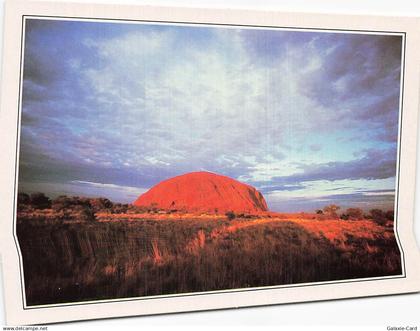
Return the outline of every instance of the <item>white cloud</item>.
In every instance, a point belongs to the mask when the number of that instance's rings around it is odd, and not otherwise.
[[[287,171],[282,161],[287,144],[294,144],[305,137],[311,129],[319,129],[319,122],[326,114],[299,90],[299,81],[304,74],[320,68],[321,58],[313,47],[307,50],[313,53],[311,62],[305,63],[300,56],[294,59],[299,49],[290,49],[290,54],[285,58],[275,59],[269,68],[256,62],[239,30],[212,29],[208,42],[202,40],[185,42],[186,33],[173,30],[133,32],[117,38],[100,42],[92,41],[86,43],[96,51],[102,66],[98,68],[86,70],[85,78],[92,91],[92,98],[98,101],[98,105],[109,119],[105,125],[108,129],[128,152],[133,151],[132,159],[123,161],[139,168],[147,164],[180,166],[179,172],[184,172],[217,165],[218,161],[225,167],[234,167],[248,158],[254,158],[248,170],[252,179],[268,178]],[[237,161],[229,163],[223,162],[223,155]],[[295,151],[288,151],[290,158],[299,158]],[[316,117],[318,122],[309,120]],[[118,132],[115,127],[124,129]]]
[[[300,189],[290,190],[279,190],[271,192],[266,195],[268,199],[272,200],[290,198],[321,198],[333,195],[342,195],[353,194],[359,192],[364,195],[368,196],[381,195],[394,195],[395,182],[395,178],[386,178],[388,179],[364,180],[366,179],[354,180],[340,180],[330,181],[322,180],[307,182],[301,182],[302,186]],[[376,192],[376,190],[383,190],[388,189],[391,191],[380,192]]]
[[[395,191],[390,190],[392,191],[387,191],[371,192],[364,192],[363,195],[368,196],[384,196],[388,195],[389,196],[393,196],[395,195]]]
[[[104,183],[99,183],[87,181],[73,180],[75,181],[71,181],[71,183],[85,185],[100,188],[104,188],[118,190],[123,190],[129,192],[144,192],[147,190],[146,189],[135,187],[127,186],[123,186],[114,184]]]

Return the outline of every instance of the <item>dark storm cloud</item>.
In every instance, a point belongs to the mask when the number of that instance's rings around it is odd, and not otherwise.
[[[298,173],[287,176],[280,176],[271,178],[270,182],[254,182],[253,184],[257,186],[262,186],[264,192],[281,191],[292,189],[300,189],[305,187],[304,183],[320,181],[355,180],[363,179],[368,180],[385,179],[395,177],[396,173],[396,155],[392,155],[389,150],[367,150],[361,158],[345,162],[338,161],[312,165],[301,165]]]
[[[402,36],[394,36],[349,35],[336,35],[330,38],[336,41],[333,45],[330,51],[325,54],[325,62],[323,66],[314,73],[312,77],[305,77],[305,82],[302,82],[306,92],[312,97],[317,99],[322,103],[326,105],[330,105],[334,102],[348,100],[368,91],[374,95],[386,93],[391,89],[391,93],[395,93],[395,89],[399,89],[399,84],[395,84],[400,78],[402,43]],[[343,83],[341,93],[339,88],[336,84],[340,81]],[[329,81],[329,85],[324,83]]]
[[[399,103],[399,84],[401,72],[402,37],[395,36],[348,35],[331,37],[336,40],[336,45],[325,57],[324,65],[310,75],[306,76],[301,82],[302,89],[306,95],[322,106],[331,109],[340,125],[351,126],[364,121],[367,129],[380,131],[383,136],[382,127],[384,121],[390,122],[394,126],[391,131],[395,132]],[[392,138],[396,137],[392,133]]]
[[[303,184],[295,184],[297,185],[289,184],[284,184],[276,185],[276,178],[269,182],[271,183],[266,183],[267,186],[260,184],[260,191],[263,193],[269,193],[275,191],[289,191],[289,192],[301,190],[306,188],[307,187]]]
[[[306,181],[325,180],[331,181],[345,179],[355,180],[362,179],[372,180],[375,179],[383,179],[393,177],[396,175],[396,155],[391,154],[389,150],[368,150],[363,158],[345,162],[339,161],[313,165],[303,165],[301,168],[303,173],[284,177],[273,178],[273,181],[278,180],[283,180],[290,183]]]

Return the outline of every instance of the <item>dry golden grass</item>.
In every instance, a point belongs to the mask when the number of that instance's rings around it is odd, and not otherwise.
[[[400,256],[392,228],[378,225],[369,220],[354,221],[330,220],[316,220],[313,214],[287,214],[269,213],[238,218],[229,221],[225,215],[161,214],[117,214],[97,213],[95,222],[76,223],[31,221],[29,215],[18,222],[18,237],[23,257],[27,301],[29,305],[52,303],[155,295],[289,284],[393,275],[401,273]]]

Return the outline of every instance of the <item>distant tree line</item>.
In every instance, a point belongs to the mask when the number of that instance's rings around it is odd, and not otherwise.
[[[142,213],[146,212],[153,213],[160,213],[164,212],[153,206],[149,208],[139,207],[129,204],[114,203],[106,198],[92,198],[62,195],[52,199],[40,192],[30,194],[24,193],[19,193],[17,199],[18,204],[17,207],[19,212],[29,212],[39,210],[49,210],[54,217],[64,219],[73,219],[81,221],[95,221],[95,214],[99,212],[112,214],[137,213]],[[351,221],[369,219],[381,225],[385,225],[394,220],[394,210],[384,211],[380,209],[372,209],[366,213],[361,208],[348,208],[340,213],[341,207],[335,204],[330,204],[321,209],[316,210],[317,220],[336,219],[340,219],[346,221]],[[225,213],[228,220],[232,220],[236,218],[252,218],[252,216],[243,214],[235,214],[232,210]]]
[[[394,211],[392,210],[384,211],[380,209],[372,209],[366,214],[362,209],[358,208],[349,208],[339,214],[341,207],[334,204],[325,206],[323,209],[316,210],[316,214],[318,215],[318,219],[325,219],[329,218],[345,220],[357,220],[370,219],[381,225],[385,225],[386,223],[394,221]]]
[[[84,221],[95,221],[95,214],[99,212],[108,213],[138,213],[145,212],[145,209],[129,204],[114,203],[108,199],[104,198],[92,198],[62,195],[52,199],[40,192],[30,194],[24,193],[19,193],[17,199],[18,204],[17,205],[18,211],[22,213],[29,212],[43,211],[57,219],[62,219]]]
[[[36,193],[32,193],[31,195],[24,193],[18,193],[17,201],[18,203],[18,208],[21,208],[25,206],[31,206],[35,209],[46,209],[51,207],[51,199],[48,197],[43,193],[38,192]]]

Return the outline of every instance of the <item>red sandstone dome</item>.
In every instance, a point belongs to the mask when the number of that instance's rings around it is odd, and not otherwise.
[[[262,194],[253,187],[228,177],[208,172],[192,172],[165,180],[159,183],[143,194],[134,202],[134,205],[144,207],[154,207],[165,210],[176,210],[190,212],[223,213],[230,211],[237,213],[253,213],[267,211],[267,205]]]

